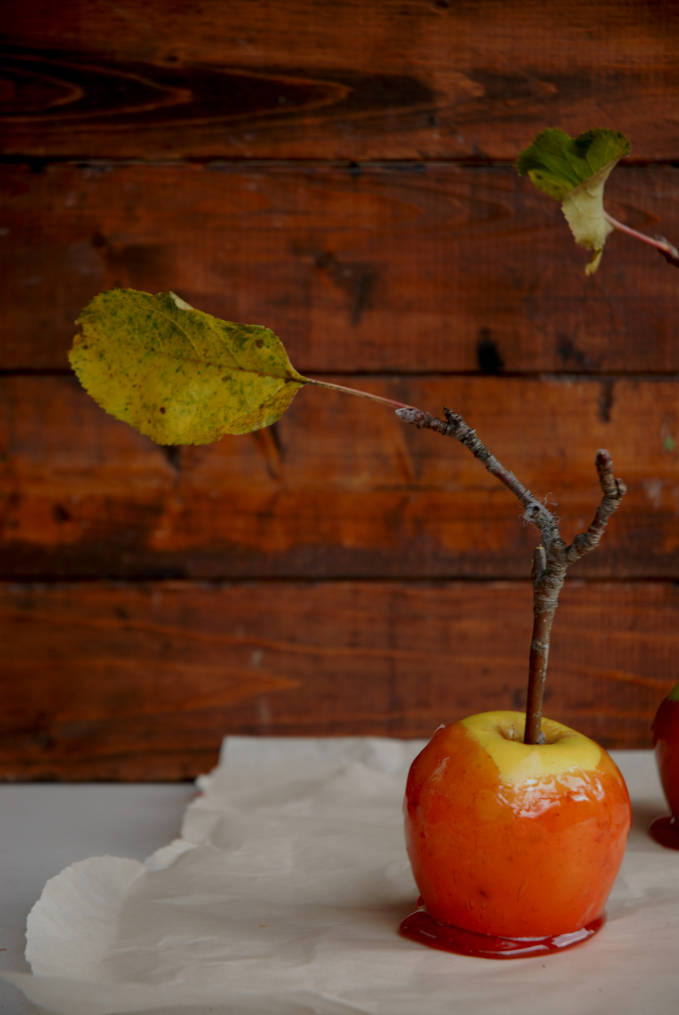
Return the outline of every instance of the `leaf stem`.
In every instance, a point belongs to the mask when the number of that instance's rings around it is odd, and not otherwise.
[[[679,267],[679,250],[664,237],[652,237],[633,228],[621,222],[613,217],[608,212],[604,211],[604,216],[610,225],[615,229],[657,250],[670,263]]]
[[[395,400],[373,393],[313,378],[304,378],[308,383],[320,387],[330,390],[348,394],[381,404],[387,405],[395,410],[412,409],[413,407],[405,403]]]

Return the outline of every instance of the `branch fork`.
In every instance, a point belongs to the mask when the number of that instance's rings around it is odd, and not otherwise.
[[[618,507],[626,491],[625,483],[614,475],[612,458],[606,450],[598,450],[594,463],[603,495],[587,531],[577,534],[569,546],[561,537],[558,522],[550,510],[523,485],[514,474],[503,466],[460,415],[444,408],[444,420],[410,406],[396,409],[396,415],[404,422],[457,439],[504,485],[516,496],[524,509],[524,520],[537,526],[542,540],[534,552],[532,567],[533,597],[533,630],[531,639],[524,742],[528,744],[545,743],[541,727],[544,693],[552,625],[559,597],[569,566],[598,546],[609,520]]]

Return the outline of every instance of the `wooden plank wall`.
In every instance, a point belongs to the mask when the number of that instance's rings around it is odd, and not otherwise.
[[[439,413],[444,404],[460,410],[527,485],[556,505],[567,538],[587,525],[599,496],[592,460],[598,446],[608,447],[630,491],[600,550],[577,566],[567,584],[554,633],[547,711],[613,747],[647,747],[651,716],[679,669],[679,356],[676,269],[621,235],[612,236],[598,274],[588,280],[557,206],[536,194],[511,166],[519,151],[544,127],[616,127],[632,138],[633,155],[611,178],[606,199],[611,212],[637,228],[679,239],[679,5],[651,0],[524,0],[395,0],[142,2],[138,0],[27,0],[2,6],[0,279],[3,319],[0,359],[2,710],[0,714],[0,775],[6,779],[169,779],[190,777],[212,765],[224,733],[427,736],[439,722],[489,707],[522,707],[531,619],[529,572],[535,533],[521,523],[519,506],[454,442],[406,428],[386,409],[306,389],[276,428],[203,448],[164,451],[102,413],[75,384],[66,360],[77,312],[97,291],[114,286],[177,291],[192,304],[226,318],[270,325],[283,339],[298,370],[380,392]]]

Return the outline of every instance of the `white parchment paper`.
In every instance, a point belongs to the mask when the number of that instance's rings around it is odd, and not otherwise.
[[[228,738],[216,771],[198,781],[201,793],[187,809],[180,837],[142,862],[109,856],[92,858],[70,866],[48,882],[28,918],[26,956],[33,972],[4,974],[37,1006],[66,1015],[154,1012],[158,1015],[289,1015],[357,1013],[404,1015],[521,1011],[522,1015],[637,1013],[665,1015],[679,1010],[679,854],[656,846],[645,833],[650,818],[665,810],[650,752],[614,753],[630,788],[636,818],[623,866],[610,900],[606,927],[586,945],[547,958],[497,961],[459,957],[427,949],[398,937],[398,923],[414,906],[416,894],[403,844],[401,802],[408,767],[422,743],[381,739],[292,739]]]

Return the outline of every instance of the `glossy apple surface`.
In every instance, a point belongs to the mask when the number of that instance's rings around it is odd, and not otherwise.
[[[517,938],[561,935],[578,930],[600,917],[622,860],[631,820],[629,796],[622,776],[609,755],[592,740],[556,722],[544,718],[545,745],[526,745],[522,743],[525,718],[521,712],[486,712],[440,728],[411,765],[404,804],[407,849],[424,908],[434,920],[477,933]]]
[[[662,787],[674,819],[679,819],[679,684],[676,684],[669,694],[660,704],[652,726],[655,754]]]

